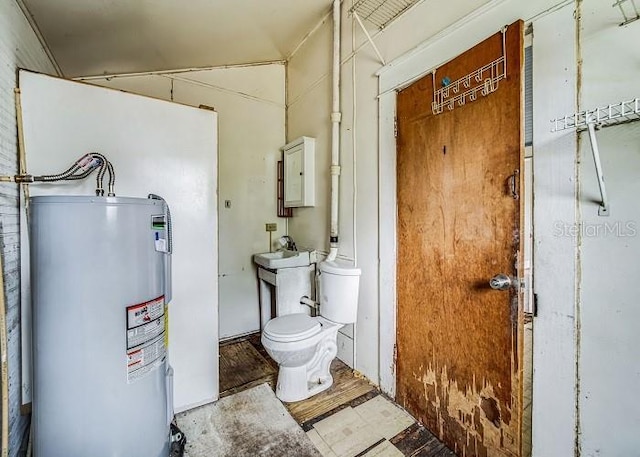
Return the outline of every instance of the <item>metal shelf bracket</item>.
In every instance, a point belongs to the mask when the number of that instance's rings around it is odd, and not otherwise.
[[[601,198],[601,203],[598,212],[599,216],[608,216],[610,212],[609,200],[607,195],[597,139],[596,134],[597,129],[636,121],[640,119],[640,97],[636,99],[580,112],[558,118],[552,120],[552,132],[575,128],[577,132],[588,131],[597,177]]]
[[[603,175],[599,149],[595,132],[596,131],[596,127],[594,123],[588,123],[588,129],[594,163],[595,165],[599,188],[601,196],[601,203],[598,212],[598,216],[609,216],[609,204]]]

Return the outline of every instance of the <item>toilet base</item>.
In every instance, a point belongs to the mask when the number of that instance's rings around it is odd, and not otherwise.
[[[307,379],[306,367],[292,367],[294,368],[280,367],[276,389],[276,396],[282,401],[288,403],[304,400],[325,390],[331,387],[333,383],[333,378],[330,374],[323,380],[319,382],[308,382]]]
[[[333,378],[330,372],[330,364],[337,354],[336,338],[337,330],[319,343],[318,348],[310,362],[301,366],[289,367],[281,365],[279,369],[278,379],[276,389],[276,395],[281,401],[289,403],[304,400],[325,390],[331,387],[333,383]]]

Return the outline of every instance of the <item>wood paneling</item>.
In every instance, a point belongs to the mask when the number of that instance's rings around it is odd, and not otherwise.
[[[509,177],[522,167],[522,22],[516,22],[507,29],[507,79],[500,81],[498,91],[438,115],[432,115],[433,78],[430,74],[399,93],[397,103],[398,127],[397,176],[398,180],[397,351],[397,400],[460,456],[511,456],[520,454],[519,333],[522,324],[518,293],[492,291],[488,285],[488,280],[498,272],[516,276],[520,252],[521,201],[513,198],[508,185]],[[498,33],[438,69],[435,77],[438,88],[444,76],[453,81],[498,58],[502,51],[502,35]]]

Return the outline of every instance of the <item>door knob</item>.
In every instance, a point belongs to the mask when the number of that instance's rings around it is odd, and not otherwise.
[[[497,290],[503,291],[508,290],[511,288],[517,288],[521,287],[520,281],[516,278],[503,274],[499,274],[490,279],[489,284],[492,289]]]

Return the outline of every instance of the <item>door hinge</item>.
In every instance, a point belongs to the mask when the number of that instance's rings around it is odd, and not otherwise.
[[[394,137],[397,138],[398,136],[398,126],[397,117],[394,117]]]
[[[397,344],[394,344],[393,349],[393,363],[394,367],[396,366],[397,362]]]

